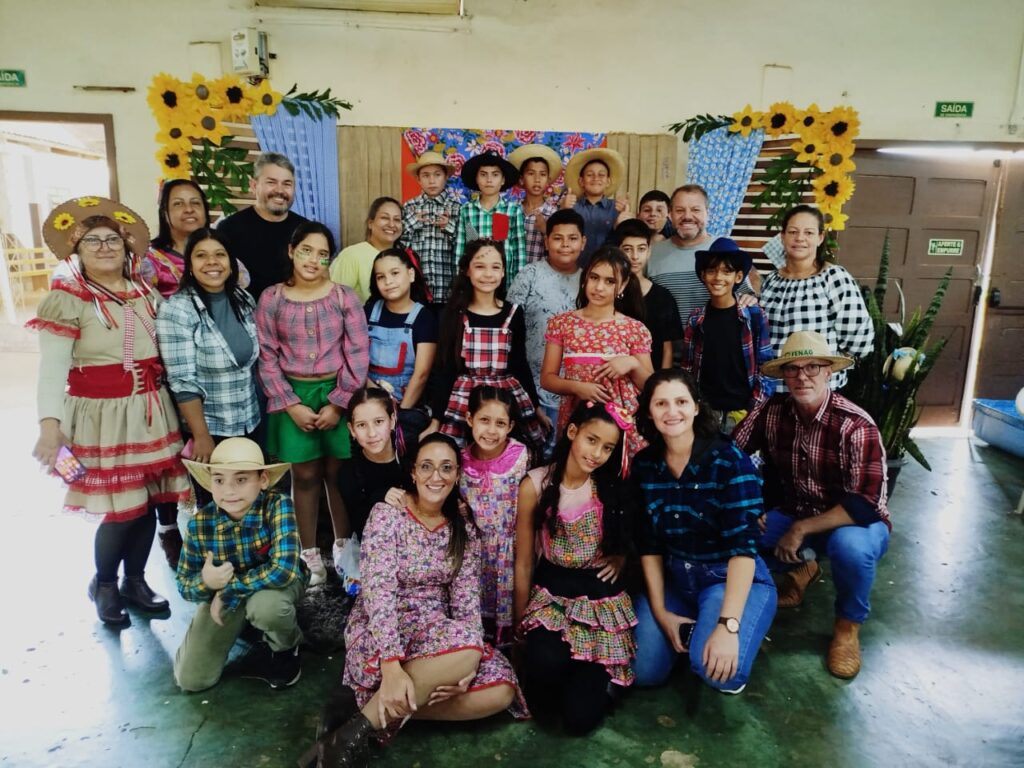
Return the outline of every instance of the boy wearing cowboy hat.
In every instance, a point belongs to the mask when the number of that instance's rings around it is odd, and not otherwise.
[[[526,241],[527,263],[542,261],[546,257],[545,240],[547,219],[557,210],[556,201],[549,198],[546,193],[561,174],[562,164],[560,155],[548,146],[539,144],[527,144],[519,147],[509,155],[509,160],[520,173],[520,185],[526,194],[523,203]]]
[[[759,367],[773,358],[773,353],[766,316],[756,304],[745,308],[737,302],[736,293],[752,267],[752,257],[730,238],[719,237],[704,250],[698,250],[695,255],[695,273],[708,290],[709,298],[707,305],[693,309],[685,323],[683,337],[681,367],[694,375],[706,400],[718,414],[722,432],[729,435],[755,403],[770,396],[774,390],[773,382],[762,374]]]
[[[592,253],[605,243],[617,223],[632,218],[628,197],[615,198],[615,194],[625,177],[625,164],[620,154],[614,150],[603,148],[592,148],[573,155],[566,165],[565,179],[569,189],[561,204],[562,208],[574,208],[583,216],[586,227],[586,247],[580,257],[579,266],[584,269],[588,264]]]
[[[519,172],[514,165],[493,150],[488,150],[469,159],[462,167],[460,177],[468,189],[479,192],[478,196],[462,206],[457,227],[455,252],[456,262],[462,257],[467,242],[480,238],[491,238],[504,242],[505,254],[506,285],[510,284],[517,273],[526,263],[525,225],[522,208],[519,203],[501,195],[519,181]]]
[[[291,498],[272,489],[291,465],[266,464],[258,444],[246,438],[228,438],[215,447],[208,463],[184,460],[187,470],[214,498],[190,520],[177,572],[178,590],[184,598],[200,604],[174,660],[175,682],[186,692],[205,690],[218,682],[231,649],[247,622],[263,632],[263,638],[240,663],[240,676],[262,679],[275,689],[293,685],[302,673],[297,649],[302,638],[296,619],[295,606],[303,595],[308,578],[300,563],[300,543]]]
[[[737,446],[749,453],[759,451],[776,472],[782,489],[781,504],[773,509],[769,499],[760,523],[762,534],[759,544],[770,567],[788,571],[779,592],[779,608],[800,606],[807,586],[818,578],[821,571],[815,559],[807,559],[807,550],[829,557],[836,592],[834,629],[826,666],[835,677],[853,678],[861,667],[859,629],[870,613],[869,599],[878,562],[887,550],[891,527],[886,501],[886,458],[878,428],[865,411],[828,387],[831,374],[852,365],[852,359],[835,354],[821,334],[799,330],[788,337],[779,356],[762,366],[763,375],[785,378],[789,390],[758,403],[732,435]]]
[[[421,194],[405,203],[402,210],[403,234],[410,247],[419,256],[421,269],[435,303],[443,304],[447,301],[456,263],[454,245],[459,216],[459,204],[446,185],[453,170],[439,152],[428,151],[406,167],[407,172],[416,178],[422,190]]]

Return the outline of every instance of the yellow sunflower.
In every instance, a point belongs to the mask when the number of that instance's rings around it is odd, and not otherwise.
[[[838,174],[849,174],[855,170],[856,166],[851,157],[853,153],[853,145],[839,146],[824,145],[823,153],[815,164],[825,173]]]
[[[80,207],[85,208],[90,207],[94,207],[100,204],[100,199],[96,197],[88,196],[90,197],[83,197],[78,199],[77,203]]]
[[[126,225],[131,225],[137,222],[136,218],[128,212],[117,210],[112,215],[115,220]]]
[[[822,116],[817,104],[811,104],[807,108],[796,113],[796,125],[797,131],[801,136],[812,132],[817,133],[820,129],[820,120]]]
[[[860,126],[858,114],[855,110],[849,107],[837,107],[820,117],[827,135],[844,142],[851,142],[858,135]]]
[[[830,209],[824,207],[821,211],[825,220],[825,228],[835,231],[844,231],[848,216],[841,212],[839,208]]]
[[[262,115],[271,115],[275,113],[279,104],[283,98],[281,93],[272,89],[269,79],[264,79],[254,88],[250,89],[250,92],[253,105],[251,114]]]
[[[185,87],[190,95],[194,97],[201,111],[206,111],[212,106],[220,106],[215,103],[215,94],[214,83],[206,80],[200,73],[194,73],[190,82]]]
[[[811,184],[815,191],[815,201],[821,207],[834,210],[850,199],[854,191],[855,186],[851,178],[845,174],[824,173],[814,179]]]
[[[171,146],[175,147],[180,151],[187,153],[191,151],[192,144],[190,135],[193,130],[192,126],[188,124],[185,124],[162,128],[155,136],[155,141],[164,148]]]
[[[161,167],[162,178],[169,179],[186,179],[190,178],[191,173],[189,156],[187,152],[183,152],[178,146],[163,146],[155,155]]]
[[[224,136],[229,135],[230,131],[223,125],[220,114],[206,113],[199,116],[193,127],[192,132],[196,138],[207,139],[215,145],[219,145]]]
[[[209,84],[213,92],[212,98],[215,105],[223,110],[223,119],[235,121],[245,119],[252,113],[252,99],[250,95],[250,89],[246,88],[241,79],[235,76],[228,75],[214,81]]]
[[[810,164],[816,164],[824,149],[822,137],[814,132],[806,135],[802,134],[800,138],[791,145],[791,148],[796,155],[796,160],[801,163]]]
[[[740,133],[744,138],[748,137],[753,130],[759,129],[764,127],[764,113],[753,111],[748,103],[741,112],[734,113],[732,117],[733,121],[729,126],[729,131]]]
[[[790,102],[778,102],[771,105],[764,120],[766,135],[771,136],[778,136],[793,133],[796,120],[796,110]]]
[[[68,213],[64,212],[64,213],[59,214],[54,218],[53,225],[54,228],[59,231],[65,231],[71,228],[76,222],[75,218]]]
[[[154,77],[148,90],[147,101],[160,126],[172,123],[182,115],[186,115],[192,111],[192,98],[182,83],[178,79],[164,73],[160,73]]]

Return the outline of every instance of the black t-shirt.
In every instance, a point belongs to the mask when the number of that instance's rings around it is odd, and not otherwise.
[[[338,480],[338,484],[352,530],[361,537],[370,512],[374,505],[383,501],[388,490],[393,487],[401,487],[408,478],[397,461],[382,463],[375,463],[367,460],[353,439],[352,457],[348,460],[343,461]]]
[[[750,403],[751,391],[743,358],[741,327],[741,322],[735,306],[720,309],[707,305],[701,331],[703,338],[701,365],[699,375],[699,382],[703,396],[715,410],[727,411],[747,409]]]
[[[661,367],[664,342],[677,341],[683,339],[683,329],[677,305],[672,295],[667,289],[653,282],[651,288],[644,297],[645,311],[644,323],[652,335],[652,349],[651,356],[654,369],[658,371]]]
[[[413,346],[423,343],[438,343],[438,333],[437,320],[432,310],[429,306],[424,305],[412,325]],[[396,314],[389,311],[386,306],[383,306],[377,324],[386,328],[400,328],[404,326],[409,314]],[[365,305],[364,309],[367,320],[369,322],[374,306],[378,299],[370,298]]]
[[[250,207],[229,216],[219,222],[217,229],[226,235],[229,241],[230,252],[248,268],[250,275],[249,293],[257,300],[264,289],[288,279],[291,273],[291,263],[288,257],[288,246],[295,227],[308,220],[290,210],[285,220],[278,222],[270,222],[259,216],[254,207]]]

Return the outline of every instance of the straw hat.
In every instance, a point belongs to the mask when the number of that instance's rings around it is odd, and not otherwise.
[[[605,194],[613,197],[625,177],[625,163],[622,157],[617,151],[605,148],[593,148],[577,153],[570,158],[566,166],[565,175],[565,180],[571,192],[577,196],[582,195],[582,190],[579,180],[580,175],[584,167],[590,162],[595,160],[602,161],[609,169],[609,184]]]
[[[780,355],[774,359],[765,363],[761,367],[762,374],[775,378],[781,378],[782,374],[781,370],[784,365],[805,360],[818,359],[830,361],[832,372],[843,370],[855,362],[849,357],[834,354],[827,341],[821,334],[811,331],[798,331],[793,333],[786,339]]]
[[[47,217],[42,228],[43,238],[57,258],[63,260],[68,258],[73,254],[78,243],[90,228],[83,224],[85,219],[98,216],[105,217],[114,221],[119,225],[118,232],[125,241],[126,250],[140,258],[149,247],[150,232],[143,218],[125,205],[106,198],[95,196],[68,199],[53,209]]]
[[[500,168],[503,174],[504,182],[501,188],[502,192],[506,191],[516,184],[520,175],[517,167],[493,150],[488,150],[471,158],[464,163],[461,172],[461,179],[466,187],[475,191],[480,191],[476,177],[481,167],[488,166],[496,166]]]
[[[418,159],[412,163],[406,165],[406,172],[415,177],[420,169],[429,166],[441,166],[445,171],[447,176],[450,177],[454,171],[453,167],[449,165],[441,154],[435,151],[427,151],[420,155]]]
[[[555,181],[562,169],[562,163],[561,156],[550,147],[540,144],[527,144],[519,147],[510,154],[508,159],[521,174],[523,165],[526,161],[537,158],[544,160],[548,167],[550,180]]]
[[[291,465],[287,463],[265,464],[261,449],[254,441],[240,437],[226,439],[216,446],[211,455],[209,463],[202,463],[190,460],[182,460],[187,470],[204,489],[212,491],[211,475],[214,468],[230,471],[266,471],[269,479],[269,487],[273,487],[289,469]]]

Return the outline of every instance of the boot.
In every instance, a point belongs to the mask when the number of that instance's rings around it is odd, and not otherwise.
[[[795,608],[802,604],[806,588],[817,579],[821,573],[820,565],[813,559],[785,574],[783,585],[778,592],[778,608]]]
[[[369,754],[369,740],[375,731],[374,727],[364,715],[357,713],[343,725],[324,738],[319,745],[317,768],[363,768],[368,764]]]
[[[168,564],[171,569],[176,570],[178,565],[183,544],[182,536],[178,528],[177,527],[164,531],[158,532],[158,538]]]
[[[161,613],[169,610],[169,601],[153,591],[146,582],[143,576],[125,577],[121,580],[120,595],[130,604],[144,611],[156,613]]]
[[[339,685],[329,693],[324,705],[321,710],[316,736],[318,742],[330,733],[336,730],[352,717],[359,709],[353,688],[343,685]]]
[[[98,617],[104,624],[117,627],[123,627],[129,625],[129,618],[122,601],[116,582],[99,582],[95,575],[88,586],[88,597],[95,603]]]
[[[860,624],[841,618],[836,618],[833,637],[829,647],[827,659],[827,666],[830,673],[835,676],[842,679],[851,679],[857,675],[861,665],[859,639],[859,632]]]

